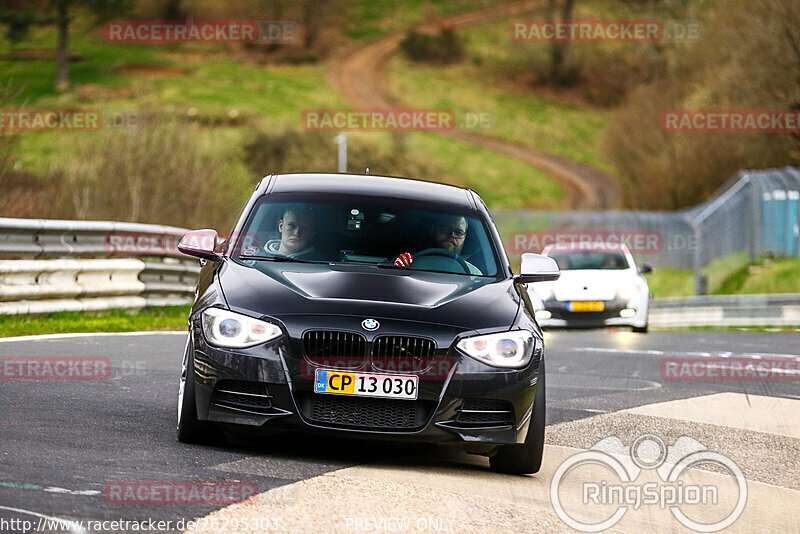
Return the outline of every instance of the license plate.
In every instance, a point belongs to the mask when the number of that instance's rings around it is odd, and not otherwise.
[[[604,301],[573,301],[569,303],[569,311],[574,312],[597,312],[604,311]]]
[[[414,400],[418,398],[418,376],[408,375],[378,374],[317,369],[315,375],[314,393],[334,394]]]

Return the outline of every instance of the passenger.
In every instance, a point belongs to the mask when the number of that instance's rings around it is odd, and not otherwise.
[[[314,215],[310,210],[299,207],[290,207],[285,209],[278,223],[278,230],[281,235],[280,239],[269,240],[265,246],[266,252],[301,259],[307,259],[314,251],[312,241],[316,233],[316,221]]]

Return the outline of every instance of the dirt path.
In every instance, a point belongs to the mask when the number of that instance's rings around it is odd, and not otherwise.
[[[543,171],[559,180],[567,193],[569,207],[576,209],[609,209],[621,207],[621,193],[615,180],[604,172],[583,164],[509,141],[469,132],[456,130],[442,134],[515,157]],[[383,37],[360,48],[335,62],[332,72],[332,84],[350,105],[361,108],[399,107],[403,102],[387,90],[385,72],[389,61],[396,52],[405,34],[404,30]],[[453,28],[522,15],[543,7],[544,0],[521,0],[444,18],[442,22]],[[422,24],[419,29],[434,29],[434,24]]]

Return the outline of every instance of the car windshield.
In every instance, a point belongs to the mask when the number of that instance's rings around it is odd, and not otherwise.
[[[573,252],[569,253],[555,253],[550,255],[556,262],[561,270],[616,270],[627,269],[629,266],[624,254],[615,252]]]
[[[389,270],[431,271],[463,275],[496,277],[499,271],[497,254],[482,216],[476,211],[460,209],[445,205],[352,195],[322,195],[317,194],[274,194],[263,197],[254,205],[239,236],[231,241],[230,255],[239,261],[283,261],[371,265]]]

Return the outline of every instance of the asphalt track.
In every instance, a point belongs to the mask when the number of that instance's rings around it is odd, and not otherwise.
[[[216,447],[179,445],[174,436],[175,403],[180,362],[185,335],[176,332],[132,335],[109,334],[0,341],[0,358],[66,356],[109,358],[112,376],[101,380],[1,380],[0,389],[0,531],[23,532],[13,519],[37,522],[42,516],[66,521],[107,520],[186,520],[206,516],[223,506],[144,504],[121,504],[104,498],[106,484],[129,481],[256,483],[262,495],[270,496],[272,526],[263,530],[366,531],[375,526],[349,520],[325,527],[313,526],[325,503],[303,502],[325,492],[311,485],[335,473],[350,473],[346,488],[339,488],[334,496],[347,496],[347,490],[381,495],[381,490],[368,484],[391,483],[396,494],[402,473],[438,474],[425,490],[443,485],[456,490],[485,478],[483,485],[535,483],[546,486],[546,470],[533,477],[509,477],[488,473],[486,460],[442,448],[411,448],[371,442],[347,442],[284,436]],[[565,448],[588,449],[598,437],[623,434],[629,437],[661,431],[666,438],[681,430],[736,457],[749,479],[788,491],[790,500],[800,495],[797,468],[800,433],[794,413],[800,398],[798,381],[667,381],[661,377],[660,362],[664,357],[795,358],[800,354],[800,334],[714,331],[632,333],[621,331],[547,332],[548,391],[548,445],[544,462],[564,454]],[[519,530],[518,519],[524,530],[534,531],[564,524],[533,523],[516,516],[506,517],[483,525],[496,531]],[[776,457],[751,461],[745,445],[759,442],[753,455],[768,456],[765,451],[776,451]],[[654,530],[661,519],[644,519],[628,528]],[[747,509],[754,522],[774,514],[769,510]],[[60,523],[52,532],[81,532],[77,524]],[[712,413],[733,415],[733,422],[703,419]],[[481,531],[478,519],[467,527],[449,529],[453,531]],[[425,523],[427,530],[446,531],[447,524]],[[761,413],[756,411],[759,399],[772,399]],[[690,407],[703,405],[709,410],[692,414]],[[405,506],[413,509],[417,488]],[[788,418],[776,431],[770,424]],[[746,398],[743,410],[732,405]]]

